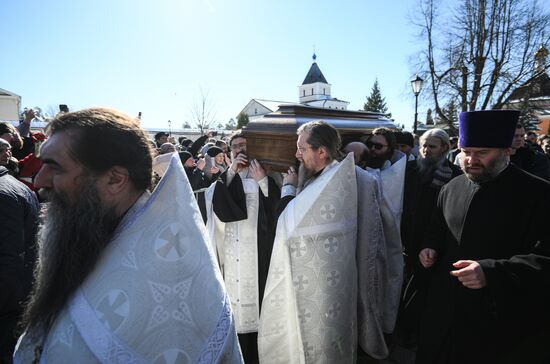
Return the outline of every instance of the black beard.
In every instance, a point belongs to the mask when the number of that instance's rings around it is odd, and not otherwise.
[[[115,229],[120,220],[113,207],[107,207],[102,203],[95,185],[95,179],[91,177],[83,177],[87,178],[75,192],[76,202],[70,204],[66,195],[50,192],[50,202],[45,215],[45,220],[39,231],[38,238],[38,262],[34,273],[35,285],[23,318],[22,327],[35,334],[38,338],[48,331],[74,291],[78,288],[93,269],[99,259],[100,255],[111,239]]]
[[[368,156],[365,161],[365,165],[371,168],[376,169],[382,168],[386,160],[390,160],[393,155],[393,152],[388,152],[383,155],[376,155],[373,153],[369,153]]]

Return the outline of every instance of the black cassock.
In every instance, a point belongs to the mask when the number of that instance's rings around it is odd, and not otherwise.
[[[510,165],[494,179],[486,183],[476,184],[463,175],[455,178],[442,188],[429,232],[422,247],[435,249],[438,254],[429,286],[426,306],[421,323],[416,363],[550,363],[550,234],[549,230],[550,184]],[[451,264],[461,259],[478,261],[482,267],[488,284],[483,289],[468,289],[448,272],[456,269]]]
[[[280,198],[280,189],[271,177],[268,177],[268,197],[265,197],[261,190],[259,192],[259,201],[257,235],[259,301],[261,309],[262,300],[268,273],[270,260],[274,241],[276,221],[275,220],[275,210]],[[213,210],[219,220],[225,223],[234,222],[247,219],[246,196],[240,175],[236,173],[228,187],[226,180],[227,172],[224,172],[216,183],[212,202]],[[253,363],[258,361],[257,352],[257,333],[239,334],[239,339],[246,363]]]

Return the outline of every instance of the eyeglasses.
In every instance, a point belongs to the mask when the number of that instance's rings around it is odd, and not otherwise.
[[[364,144],[366,144],[367,148],[371,149],[372,148],[376,149],[374,150],[379,150],[384,149],[382,148],[389,146],[384,144],[368,141]]]
[[[229,147],[233,150],[236,149],[242,149],[247,147],[247,144],[245,143],[239,143],[237,144],[233,144]]]
[[[303,154],[306,150],[310,149],[314,149],[313,147],[309,147],[305,146],[307,147],[297,147],[297,149],[298,153]]]

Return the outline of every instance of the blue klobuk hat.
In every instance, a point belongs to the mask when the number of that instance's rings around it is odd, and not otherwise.
[[[460,113],[459,118],[459,147],[500,148],[507,148],[511,147],[517,124],[519,120],[520,112],[516,110],[486,110],[482,111],[473,111]]]

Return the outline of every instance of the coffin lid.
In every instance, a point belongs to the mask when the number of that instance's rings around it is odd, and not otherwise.
[[[396,125],[383,114],[373,112],[341,110],[307,106],[300,104],[284,104],[279,106],[278,110],[251,121],[241,130],[247,139],[247,152],[249,156],[258,160],[267,171],[286,172],[289,166],[295,165],[296,161],[295,157],[297,136],[296,131],[302,125],[310,121],[323,120],[334,126],[339,132],[342,138],[342,146],[351,141],[356,141],[371,133],[374,128],[385,127],[396,129]]]
[[[380,127],[386,127],[392,129],[397,129],[397,126],[383,114],[374,112],[362,111],[355,111],[332,109],[295,104],[281,104],[277,111],[264,115],[257,119],[250,121],[247,126],[242,129],[244,133],[250,132],[275,133],[295,133],[300,126],[310,121],[321,120],[325,121],[334,126],[342,134],[356,133],[363,134],[368,134],[374,129]]]

